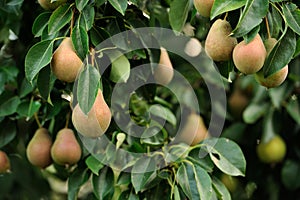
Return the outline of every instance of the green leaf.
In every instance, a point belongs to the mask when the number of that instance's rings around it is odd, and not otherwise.
[[[79,56],[81,60],[84,60],[86,57],[89,51],[89,40],[88,35],[85,29],[85,28],[82,27],[78,25],[74,27],[72,32],[71,35],[72,40],[75,50],[76,51],[78,56]]]
[[[212,138],[206,140],[205,144],[207,144],[209,153],[211,159],[218,168],[223,172],[229,175],[234,176],[245,176],[246,165],[246,161],[244,156],[239,146],[234,142],[228,139],[224,138]]]
[[[213,6],[211,10],[210,18],[213,19],[219,15],[236,9],[240,8],[245,5],[247,0],[225,0],[227,1],[221,0],[215,0]]]
[[[90,111],[95,101],[97,95],[99,83],[100,81],[100,75],[97,69],[91,65],[88,64],[79,74],[77,92],[77,97],[79,105],[83,112],[86,114]]]
[[[288,85],[290,84],[287,84],[283,83],[280,87],[272,88],[268,89],[268,93],[270,97],[271,101],[275,108],[279,109],[281,106],[283,102],[291,93],[293,89],[294,88]]]
[[[49,19],[52,13],[50,12],[43,12],[45,13],[41,13],[35,20],[32,26],[32,33],[36,36],[34,37],[38,37],[41,36],[43,31],[48,24]]]
[[[85,27],[86,31],[89,31],[93,26],[95,15],[95,10],[93,6],[86,6],[81,13],[80,17],[80,21],[81,25]]]
[[[0,131],[0,148],[1,148],[8,144],[15,138],[17,130],[16,129],[16,125],[14,121],[7,119],[0,123],[1,128]]]
[[[291,98],[288,103],[286,107],[287,111],[292,118],[300,125],[300,107],[299,102],[295,99]]]
[[[286,21],[289,27],[295,32],[299,35],[300,35],[300,11],[295,4],[291,3],[292,4],[284,4],[283,9],[283,13],[286,19]]]
[[[176,117],[175,116],[170,109],[167,108],[162,106],[159,104],[157,105],[152,105],[149,110],[151,114],[166,120],[170,123],[175,126],[177,123]]]
[[[50,63],[52,57],[53,45],[53,41],[51,40],[46,40],[38,43],[31,47],[28,52],[25,58],[25,74],[28,81],[32,84],[32,82],[35,77],[39,72],[40,70]]]
[[[243,10],[238,23],[236,27],[233,31],[233,36],[236,37],[241,37],[245,35],[262,22],[262,18],[265,17],[268,11],[268,4],[269,6],[268,0],[247,0],[246,4]]]
[[[293,56],[296,49],[296,40],[294,32],[290,29],[289,28],[283,38],[278,41],[270,53],[265,62],[263,68],[264,76],[267,77],[273,74],[281,69],[287,65],[291,60]]]
[[[15,96],[16,97],[13,97],[8,100],[2,104],[0,106],[0,117],[2,117],[10,115],[16,112],[18,107],[20,103],[20,101],[19,97]]]
[[[258,103],[253,102],[244,110],[243,115],[243,119],[246,123],[251,124],[255,123],[260,117],[262,117],[268,108],[268,103],[262,103],[264,104]]]
[[[24,117],[31,118],[34,114],[34,113],[38,112],[39,108],[41,107],[41,103],[38,101],[27,101],[23,102],[18,106],[17,111],[18,114]]]
[[[99,160],[94,157],[95,156],[90,155],[85,161],[85,162],[88,167],[94,174],[98,176],[99,174],[99,170],[103,168],[104,166]]]
[[[93,180],[92,178],[93,184],[93,188],[95,196],[100,200],[107,199],[111,199],[112,195],[114,192],[114,175],[112,169],[106,166],[107,167],[102,168],[99,176],[93,175]]]
[[[300,188],[300,165],[298,161],[290,160],[286,160],[284,163],[284,164],[281,171],[281,178],[283,183],[285,187],[291,190],[294,190]]]
[[[75,200],[77,199],[77,195],[80,188],[85,182],[87,182],[90,176],[90,174],[88,168],[81,168],[77,167],[72,173],[69,177],[68,182],[68,200]]]
[[[72,13],[71,6],[69,5],[65,5],[58,7],[52,14],[49,20],[48,29],[48,31],[49,35],[53,34],[57,32],[62,28],[68,23],[71,21],[72,17]]]
[[[147,184],[153,180],[153,175],[156,175],[156,165],[155,160],[150,157],[141,157],[135,164],[132,169],[131,178],[133,187],[134,187],[136,193],[140,192]]]
[[[81,12],[85,7],[89,1],[87,0],[75,0],[76,8]]]
[[[178,32],[181,32],[186,22],[188,16],[188,12],[191,6],[192,5],[190,0],[175,0],[170,4],[169,19],[170,23],[172,28],[173,29]]]
[[[122,192],[118,199],[119,200],[126,200],[124,199],[129,200],[140,200],[139,196],[136,194],[135,194],[133,190],[129,190]]]
[[[94,26],[90,31],[90,39],[93,45],[96,46],[100,44],[101,42],[110,37],[109,33],[104,29],[102,28],[96,29]]]
[[[107,54],[110,59],[112,63],[111,71],[110,73],[110,77],[111,81],[116,82],[114,83],[121,82],[126,82],[128,79],[130,75],[130,64],[126,56],[125,56],[119,51],[113,50],[108,52],[107,53]]]
[[[231,196],[229,192],[223,183],[218,179],[214,176],[213,177],[212,181],[213,187],[214,191],[215,190],[218,197],[218,199],[225,200],[231,200]]]
[[[120,13],[123,15],[125,15],[125,12],[127,8],[127,0],[108,0],[111,5]]]
[[[54,75],[52,73],[50,67],[46,67],[42,69],[38,75],[37,82],[37,86],[40,93],[42,97],[46,100],[48,100],[48,104],[49,102],[51,105],[50,93],[53,87],[54,83],[56,79]]]
[[[25,77],[22,81],[19,91],[19,95],[21,99],[22,98],[29,94],[29,93],[33,92],[34,88],[28,81]]]
[[[210,177],[204,169],[197,165],[192,165],[194,164],[190,163],[183,162],[178,169],[176,176],[176,179],[186,196],[191,200],[197,200],[201,199],[203,200],[210,199],[212,195],[212,183]]]

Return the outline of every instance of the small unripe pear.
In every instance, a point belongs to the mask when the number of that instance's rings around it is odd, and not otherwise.
[[[51,0],[38,0],[38,2],[42,8],[44,8],[46,10],[53,10],[55,9],[64,3],[68,2],[66,1],[68,0],[58,0],[52,3],[51,4]]]
[[[101,90],[99,88],[97,96],[93,105],[91,109],[87,115],[82,111],[78,103],[73,110],[72,117],[72,121],[74,126],[78,132],[84,136],[89,137],[99,137],[104,134],[107,129],[108,129],[111,119],[111,112],[108,106],[105,101]]]
[[[192,146],[193,146],[199,143],[207,137],[209,136],[208,131],[203,121],[202,117],[198,114],[194,112],[191,112],[188,116],[184,125],[182,129],[178,134],[178,141],[183,142]]]
[[[10,162],[10,161],[6,153],[5,152],[0,150],[0,174],[6,173],[10,172],[10,167],[11,169]]]
[[[34,135],[30,141],[27,147],[26,151],[27,157],[30,163],[35,166],[42,168],[46,168],[48,166],[52,163],[51,154],[50,152],[52,144],[52,140],[47,129],[43,128],[38,128],[40,129],[37,129]]]
[[[82,152],[81,148],[74,134],[73,130],[68,128],[65,128],[60,130],[57,134],[56,138],[51,149],[51,155],[54,162],[60,165],[72,165],[76,163],[80,160]]]
[[[194,5],[197,10],[199,13],[201,15],[205,17],[210,17],[210,13],[214,2],[214,0],[194,0]]]
[[[74,82],[81,67],[82,67],[83,63],[76,53],[74,49],[74,47],[71,38],[67,37],[61,43],[54,53],[51,62],[51,68],[53,72],[53,73],[59,80],[67,82]]]
[[[173,66],[169,57],[167,50],[163,48],[161,48],[161,51],[159,63],[155,69],[154,72],[154,78],[157,84],[166,85],[171,82],[172,78],[173,78],[174,72]]]
[[[239,71],[245,74],[253,74],[259,71],[263,66],[267,53],[265,47],[259,34],[257,34],[254,38],[253,40],[248,43],[244,41],[243,41],[236,45],[233,51],[233,60],[235,65]]]
[[[237,44],[237,39],[233,37],[230,36],[232,29],[230,23],[225,20],[219,19],[215,21],[210,29],[205,42],[205,48],[207,55],[211,57],[214,61],[227,61],[231,59],[232,57],[232,53],[234,48]]]

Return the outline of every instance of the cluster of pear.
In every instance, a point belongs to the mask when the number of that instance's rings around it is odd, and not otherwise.
[[[11,168],[10,161],[10,160],[7,155],[6,152],[5,152],[1,150],[0,151],[0,174],[9,173]]]
[[[82,151],[80,146],[76,138],[72,129],[66,128],[61,129],[57,134],[54,144],[51,138],[47,129],[43,128],[38,128],[29,143],[26,150],[27,157],[30,163],[35,166],[42,168],[45,168],[54,162],[60,165],[72,165],[76,163],[80,160]]]
[[[229,22],[221,19],[217,19],[212,25],[207,36],[205,43],[205,48],[207,55],[211,57],[213,60],[218,62],[225,61],[232,59],[237,69],[244,74],[254,74],[257,81],[263,86],[269,88],[276,87],[282,84],[286,78],[288,73],[288,67],[287,65],[273,74],[267,77],[264,77],[262,68],[264,64],[267,57],[277,42],[276,38],[268,38],[263,42],[261,37],[258,33],[249,43],[244,40],[238,43],[237,38],[230,36],[232,32],[232,28]],[[199,14],[205,17],[210,17],[210,13],[214,2],[214,0],[194,0],[194,4]]]

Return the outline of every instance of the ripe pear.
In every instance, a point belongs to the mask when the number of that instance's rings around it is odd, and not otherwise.
[[[278,86],[282,84],[285,80],[287,76],[288,72],[288,65],[286,65],[286,66],[279,70],[273,74],[267,77],[264,77],[262,70],[261,70],[255,74],[255,78],[259,84],[260,83],[263,86],[269,88],[277,87]],[[264,43],[267,53],[267,55],[269,55],[275,45],[276,45],[277,41],[275,38],[267,38]]]
[[[67,0],[58,0],[52,3],[51,4],[51,0],[38,0],[38,2],[42,8],[44,8],[46,10],[53,10],[60,6],[61,5],[67,2]]]
[[[111,119],[111,112],[108,106],[105,101],[101,90],[99,88],[97,96],[93,105],[91,109],[87,115],[82,111],[78,103],[73,110],[72,117],[72,121],[74,126],[78,132],[84,136],[89,137],[99,137],[104,134],[107,129],[108,129]]]
[[[188,116],[184,125],[182,129],[178,134],[178,141],[183,142],[192,146],[193,146],[199,143],[207,137],[209,136],[208,131],[203,121],[202,117],[198,114],[194,112],[191,112]]]
[[[74,82],[80,69],[83,64],[81,60],[77,55],[74,49],[74,47],[72,41],[70,37],[66,37],[61,43],[54,53],[51,62],[51,67],[54,74],[59,80],[67,82]]]
[[[160,58],[159,63],[157,66],[154,71],[154,78],[157,84],[166,85],[171,82],[172,78],[173,80],[174,71],[173,66],[169,57],[167,50],[163,48],[161,48]]]
[[[6,173],[10,172],[11,164],[10,166],[10,161],[6,153],[5,152],[0,150],[0,174]]]
[[[248,43],[247,44],[244,40],[240,42],[240,43],[236,45],[233,51],[233,61],[235,65],[239,71],[245,74],[253,74],[259,71],[263,66],[267,53],[265,47],[259,34],[257,34],[254,38],[253,40]]]
[[[214,61],[227,61],[231,59],[232,57],[232,53],[234,48],[237,44],[237,39],[233,37],[230,36],[231,32],[232,32],[232,28],[229,22],[225,20],[219,19],[215,21],[210,29],[205,42],[205,48],[207,55],[211,57]]]
[[[214,0],[194,0],[194,5],[197,10],[199,13],[201,15],[205,17],[210,17],[210,13],[214,2]]]
[[[184,51],[187,55],[191,57],[195,57],[199,55],[201,52],[202,51],[202,47],[200,41],[196,38],[191,38],[186,44],[184,50]]]
[[[30,141],[27,147],[26,152],[29,162],[35,166],[42,168],[46,168],[48,166],[52,163],[51,154],[50,152],[52,144],[52,140],[47,129],[43,128],[38,128],[40,129],[37,129],[34,135]]]
[[[51,156],[55,163],[59,164],[60,165],[72,165],[76,163],[80,160],[82,152],[81,148],[76,138],[72,129],[67,128],[63,128],[58,132],[55,140],[51,149]]]

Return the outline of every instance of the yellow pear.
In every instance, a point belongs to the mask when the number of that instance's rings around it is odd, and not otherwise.
[[[105,101],[101,90],[99,88],[97,96],[93,105],[91,109],[87,115],[84,114],[79,105],[78,103],[73,110],[72,117],[72,121],[74,126],[78,132],[84,136],[89,137],[98,137],[104,134],[108,128],[111,120],[111,112],[108,106]]]
[[[74,49],[74,47],[71,38],[67,37],[61,42],[61,43],[54,53],[51,62],[51,67],[54,74],[59,80],[67,82],[74,82],[80,69],[83,64],[81,60],[77,55]]]
[[[0,150],[0,174],[6,173],[10,172],[11,164],[10,166],[10,161],[6,153],[6,152]]]
[[[30,141],[27,147],[26,152],[29,162],[35,166],[42,168],[46,168],[48,166],[52,163],[51,155],[50,150],[51,152],[52,140],[47,129],[43,128],[38,128],[40,129],[37,129],[34,135]]]
[[[207,55],[211,57],[214,61],[227,61],[231,59],[232,57],[232,53],[234,48],[237,44],[237,39],[233,37],[230,36],[232,29],[230,23],[225,20],[219,19],[215,21],[210,29],[205,42],[205,48]]]
[[[243,41],[236,45],[233,51],[233,60],[236,67],[239,71],[245,74],[253,74],[259,71],[263,66],[267,53],[265,47],[259,34],[257,34],[254,38],[253,40],[248,43],[244,41]]]
[[[167,50],[163,48],[161,48],[160,58],[159,63],[157,66],[154,71],[154,78],[157,84],[166,85],[171,82],[172,78],[173,80],[174,71],[173,66],[169,57]]]
[[[214,0],[194,0],[194,5],[196,9],[199,13],[201,15],[205,17],[210,17],[210,13],[214,2]]]
[[[68,128],[65,128],[60,130],[57,134],[56,138],[51,149],[51,156],[55,163],[59,164],[60,165],[72,165],[76,163],[80,160],[81,156],[82,153],[81,148],[74,134],[73,130]]]
[[[51,4],[51,0],[38,0],[38,2],[42,8],[44,8],[46,10],[53,10],[60,6],[61,5],[67,2],[67,0],[59,0],[55,1],[52,3]]]
[[[180,142],[183,142],[192,146],[193,146],[199,143],[207,137],[209,136],[208,131],[203,121],[202,117],[198,114],[194,112],[191,112],[188,116],[182,129],[178,134],[178,139],[176,139]]]

